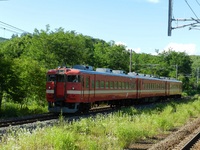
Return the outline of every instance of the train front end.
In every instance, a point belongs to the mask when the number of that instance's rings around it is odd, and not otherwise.
[[[61,68],[50,70],[47,73],[46,92],[46,98],[48,102],[48,108],[49,112],[58,113],[74,113],[78,111],[80,102],[80,87],[81,89],[80,76],[76,74],[78,74],[78,71],[72,71],[71,69],[67,68],[63,67],[65,68]]]

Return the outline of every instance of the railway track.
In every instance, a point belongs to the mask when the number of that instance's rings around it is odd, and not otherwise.
[[[149,148],[147,149],[152,150],[161,150],[159,149],[166,150],[170,150],[168,149],[177,150],[188,150],[192,148],[194,144],[198,141],[200,134],[200,128],[199,126],[200,122],[200,118],[197,118],[192,121],[187,123],[186,125],[182,127],[178,130],[174,132],[173,132],[168,136],[159,142],[154,144]]]
[[[9,119],[5,120],[1,120],[0,123],[0,128],[11,126],[21,125],[35,122],[39,121],[43,121],[53,119],[57,119],[58,117],[58,115],[48,113],[46,114],[37,115],[33,116],[29,116],[21,118]]]
[[[198,143],[200,139],[200,128],[197,124],[198,127],[194,129],[195,130],[191,132],[184,136],[185,138],[181,140],[181,141],[180,143],[176,145],[174,149],[177,150],[188,150],[193,149],[197,142]]]
[[[189,150],[190,149],[199,141],[200,137],[200,131],[198,131],[198,133],[193,136],[192,139],[191,139],[180,149],[183,150]]]
[[[33,116],[29,116],[20,118],[9,119],[5,120],[0,120],[0,128],[12,126],[22,125],[36,122],[41,121],[41,122],[44,121],[55,119],[59,119],[59,114],[56,115],[51,113],[46,113],[48,114],[42,114]],[[106,106],[107,107],[103,107],[95,108],[91,109],[88,113],[67,114],[65,114],[63,115],[65,119],[67,119],[69,121],[80,117],[84,117],[93,116],[97,114],[98,113],[108,113],[117,110]]]
[[[52,113],[45,113],[47,114],[43,114],[32,116],[10,119],[2,120],[0,120],[0,128],[12,126],[21,125],[25,124],[32,123],[39,121],[45,121],[53,119],[58,119],[60,114],[56,115]],[[116,111],[117,111],[121,108],[111,107],[107,105],[105,106],[93,107],[88,113],[84,113],[68,114],[64,115],[65,118],[70,121],[71,120],[70,118],[74,119],[73,118],[73,117],[76,118],[91,116],[95,116],[98,113],[108,113]],[[144,106],[140,104],[141,105],[135,105],[136,109],[138,107]],[[148,104],[144,104],[145,106],[150,105],[147,107],[151,107],[151,104],[147,103]],[[182,100],[181,98],[180,100]]]

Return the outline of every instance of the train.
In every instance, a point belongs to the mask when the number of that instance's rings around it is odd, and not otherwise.
[[[160,100],[165,100],[171,98],[180,98],[182,93],[182,82],[178,80],[164,77],[156,77],[148,75],[131,72],[127,73],[121,70],[114,70],[107,68],[98,68],[94,71],[93,67],[84,65],[75,65],[72,67],[60,67],[53,69],[47,71],[46,92],[46,99],[48,103],[48,111],[54,113],[65,113],[88,112],[92,108],[98,106],[102,103],[109,105],[112,107],[130,106],[136,103],[148,102]]]

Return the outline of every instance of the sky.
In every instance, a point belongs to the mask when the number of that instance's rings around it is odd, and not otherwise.
[[[61,27],[65,29],[65,31],[74,31],[81,34],[104,40],[105,42],[113,41],[117,44],[121,44],[125,45],[127,49],[131,49],[137,53],[156,54],[156,50],[161,51],[171,49],[180,52],[185,52],[189,55],[200,55],[200,30],[194,28],[190,31],[188,27],[172,30],[172,35],[168,37],[168,0],[0,0],[0,37],[10,38],[13,33],[8,30],[17,30],[15,29],[10,29],[5,24],[11,25],[29,33],[33,33],[35,29],[42,30],[46,30],[46,25],[50,25],[50,30],[54,31]],[[182,19],[200,18],[200,0],[173,0],[173,18],[175,19],[184,18]],[[195,22],[183,21],[172,21],[172,27],[175,27]]]

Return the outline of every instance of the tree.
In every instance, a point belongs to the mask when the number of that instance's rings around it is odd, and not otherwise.
[[[24,97],[23,95],[24,100],[31,99],[31,101],[35,101],[39,104],[44,104],[45,92],[46,71],[46,69],[42,66],[36,61],[29,57],[22,57],[19,59],[15,59],[15,65],[14,69],[18,76],[20,84],[21,85],[19,91],[24,91]]]
[[[107,60],[109,68],[111,68],[117,70],[123,70],[127,72],[128,72],[129,68],[130,57],[130,53],[126,50],[125,46],[121,45],[117,45],[113,42],[114,43],[110,43],[110,46],[108,51],[106,55]]]
[[[23,99],[23,95],[24,93],[19,90],[20,85],[19,82],[18,78],[16,74],[13,69],[13,62],[9,59],[5,59],[1,54],[0,59],[0,91],[0,109],[1,111],[1,106],[3,98],[4,93],[6,93],[10,95],[13,100],[17,101],[21,101]]]
[[[170,49],[168,51],[164,51],[164,52],[159,54],[160,58],[160,59],[168,71],[168,76],[176,78],[176,73],[179,77],[180,75],[184,77],[184,80],[182,77],[183,85],[183,89],[188,89],[189,79],[188,79],[191,74],[192,70],[192,62],[190,57],[184,52],[177,52]]]

